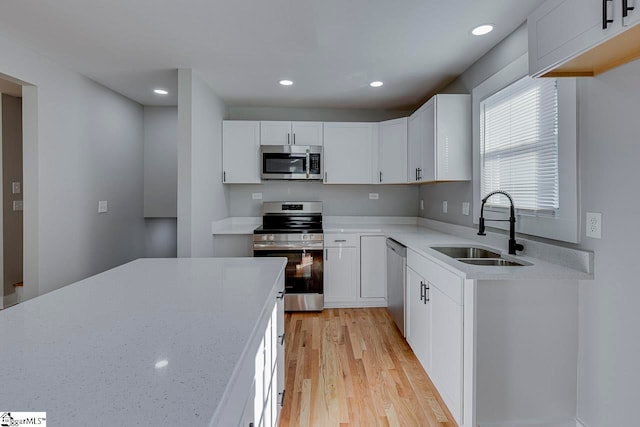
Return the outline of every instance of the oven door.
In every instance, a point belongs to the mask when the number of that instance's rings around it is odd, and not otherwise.
[[[323,287],[323,248],[305,249],[288,249],[258,248],[254,247],[254,257],[284,257],[288,260],[285,272],[285,311],[319,311],[324,308]]]

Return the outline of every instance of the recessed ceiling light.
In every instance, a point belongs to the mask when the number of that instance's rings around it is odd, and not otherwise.
[[[154,93],[160,95],[167,95],[168,93],[168,91],[164,89],[161,89],[157,88],[159,89],[154,89]]]
[[[487,34],[493,30],[494,26],[491,24],[484,24],[479,26],[478,26],[472,30],[472,34],[478,36]]]
[[[369,84],[370,86],[375,88],[383,86],[383,82],[381,81],[374,81]]]
[[[159,361],[155,363],[155,368],[160,369],[165,367],[168,366],[168,360],[164,359],[166,360],[159,360]]]
[[[280,80],[279,83],[284,86],[289,86],[293,85],[293,81],[289,80]]]

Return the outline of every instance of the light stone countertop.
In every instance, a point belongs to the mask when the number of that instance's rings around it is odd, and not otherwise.
[[[180,259],[140,259],[0,311],[0,329],[2,362],[0,366],[0,403],[5,411],[45,411],[51,424],[85,425],[179,425],[209,426],[228,397],[230,384],[238,377],[240,361],[250,357],[252,343],[261,337],[260,325],[267,322],[272,304],[271,297],[283,282],[285,259],[249,258],[184,258]]]
[[[479,266],[463,263],[433,250],[431,246],[470,245],[486,248],[504,254],[506,258],[512,258],[506,252],[508,236],[498,233],[489,232],[487,237],[479,237],[475,235],[477,230],[414,217],[388,217],[324,216],[323,230],[325,234],[341,233],[382,235],[393,238],[421,255],[434,261],[463,278],[481,280],[549,280],[558,279],[593,280],[593,253],[571,249],[529,240],[516,236],[517,240],[525,244],[525,250],[514,258],[534,265],[513,267]],[[252,234],[254,228],[260,225],[260,217],[250,219],[246,218],[228,218],[221,223],[228,227],[217,227],[221,234],[237,234],[233,224],[257,224],[252,228],[244,226],[244,234]]]

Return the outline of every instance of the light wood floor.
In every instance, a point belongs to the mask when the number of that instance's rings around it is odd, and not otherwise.
[[[287,313],[285,318],[286,374],[285,401],[281,412],[280,427],[330,426],[392,426],[457,427],[429,378],[396,327],[385,308],[369,309],[326,309],[321,313]]]

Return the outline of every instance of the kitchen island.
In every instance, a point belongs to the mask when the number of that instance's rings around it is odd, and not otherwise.
[[[275,425],[278,413],[278,396],[283,390],[283,346],[279,338],[284,332],[281,292],[284,288],[285,259],[223,258],[187,258],[183,259],[140,259],[70,285],[0,312],[1,363],[0,367],[0,403],[3,411],[45,411],[51,424],[96,425],[169,425],[175,423],[198,426],[238,425],[247,421],[257,423],[262,415],[266,425]]]

